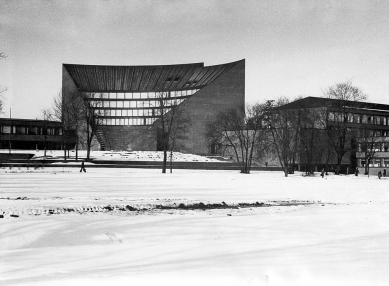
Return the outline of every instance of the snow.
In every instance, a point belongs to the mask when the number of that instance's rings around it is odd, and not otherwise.
[[[88,168],[86,173],[80,173],[78,169],[56,167],[29,171],[25,168],[0,169],[0,214],[5,213],[0,220],[0,285],[113,285],[117,283],[130,283],[168,285],[233,285],[386,285],[389,278],[389,178],[344,176],[306,177],[298,174],[285,178],[281,172],[254,172],[249,175],[228,171],[176,170],[171,174],[161,174],[159,169]],[[274,206],[260,207],[194,210],[172,209],[156,209],[157,205],[173,206],[182,203],[223,203],[229,204],[264,202]],[[98,211],[106,205],[146,208],[146,211]],[[296,202],[288,206],[278,206],[281,201]],[[60,214],[49,214],[48,209],[58,209]],[[75,208],[76,212],[60,212],[66,208]]]
[[[146,161],[150,162],[163,160],[163,151],[91,151],[90,158],[91,160],[120,161]],[[23,153],[34,154],[32,160],[39,159],[37,160],[46,159],[48,160],[53,159],[57,160],[60,159],[64,159],[64,151],[60,150],[46,150],[46,156],[44,150],[12,150],[12,154],[19,153]],[[173,162],[222,162],[227,160],[225,159],[221,161],[215,157],[213,158],[194,154],[190,154],[178,152],[173,152]],[[79,159],[85,159],[87,154],[86,150],[79,150],[77,154]],[[69,154],[70,158],[67,160],[75,160],[76,156],[76,150],[71,150]],[[0,153],[8,154],[10,150],[4,149],[0,149]],[[170,152],[168,152],[168,160],[170,160]]]

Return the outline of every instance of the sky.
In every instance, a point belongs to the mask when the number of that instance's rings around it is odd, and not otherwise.
[[[298,96],[322,96],[324,89],[349,79],[366,93],[370,102],[389,104],[389,1],[383,0],[243,0],[239,1],[233,0],[95,0],[0,0],[0,51],[6,54],[7,58],[0,60],[0,85],[8,89],[3,94],[4,107],[2,117],[9,117],[10,109],[14,118],[42,118],[42,109],[50,108],[54,99],[62,89],[62,63],[100,65],[158,65],[203,62],[206,66],[226,63],[246,59],[246,103],[254,103],[285,96],[292,99]]]

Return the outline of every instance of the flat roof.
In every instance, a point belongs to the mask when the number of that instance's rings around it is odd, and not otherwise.
[[[337,108],[337,104],[338,104],[343,100],[325,98],[321,97],[313,97],[309,96],[311,97],[306,97],[289,103],[283,106],[286,107],[299,109],[297,108],[309,108],[326,107],[330,107]],[[345,106],[352,108],[361,109],[365,109],[377,111],[381,111],[388,112],[389,110],[389,105],[382,104],[357,101],[348,101]]]
[[[0,118],[0,123],[4,123],[9,124],[11,123],[17,125],[24,125],[22,124],[28,125],[32,125],[37,124],[40,126],[44,125],[45,124],[53,126],[58,126],[58,127],[62,126],[62,123],[59,121],[53,121],[47,120],[47,121],[39,119],[30,119],[8,118]]]

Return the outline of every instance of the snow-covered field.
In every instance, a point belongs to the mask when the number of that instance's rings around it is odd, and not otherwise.
[[[256,172],[246,175],[233,171],[174,170],[174,174],[161,174],[159,169],[87,169],[87,173],[79,173],[79,169],[59,168],[34,170],[14,169],[0,169],[0,214],[5,217],[0,219],[0,285],[133,285],[212,285],[387,285],[389,278],[389,180],[384,179],[350,176],[304,177],[299,174],[285,178],[281,172]],[[249,207],[210,209],[174,209],[179,203],[194,204],[201,202],[236,206],[240,203],[270,203],[271,207]],[[276,205],[281,201],[295,202],[290,206]],[[125,206],[134,207],[137,211],[119,210]],[[159,205],[172,206],[172,209],[159,209]]]

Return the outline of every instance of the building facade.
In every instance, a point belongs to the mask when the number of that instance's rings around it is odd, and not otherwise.
[[[190,122],[186,138],[178,151],[199,154],[209,154],[211,150],[210,142],[205,136],[207,124],[213,120],[218,112],[245,104],[245,60],[213,66],[206,66],[202,63],[171,65],[147,66],[106,66],[63,64],[63,80],[62,91],[65,99],[71,95],[77,94],[85,100],[89,102],[89,106],[99,113],[99,123],[96,131],[101,150],[122,150],[153,151],[158,150],[158,126],[161,112],[161,108],[158,98],[163,93],[165,97],[164,104],[165,112],[169,112],[173,107],[178,106],[183,109]]]
[[[61,122],[29,119],[20,119],[0,118],[0,149],[38,150],[42,150],[46,148],[48,150],[61,150],[65,148],[68,149],[74,148],[76,140],[75,134],[64,134]]]
[[[348,137],[346,142],[348,151],[344,156],[342,162],[344,172],[346,168],[350,172],[354,172],[357,167],[362,172],[368,164],[371,175],[389,168],[389,105],[365,102],[357,102],[353,101],[341,102],[335,99],[320,98],[314,97],[307,97],[288,104],[285,108],[300,110],[316,110],[320,121],[315,127],[324,131],[316,134],[320,137],[317,144],[324,144],[326,136],[324,129],[337,130],[343,128],[347,129]],[[319,148],[315,151],[321,156],[320,161],[315,163],[321,168],[326,164],[325,160],[333,165],[336,161],[335,152],[332,152],[331,158],[325,159],[325,150]],[[304,161],[300,155],[299,165],[304,165]]]

